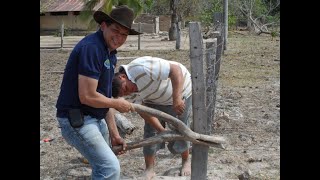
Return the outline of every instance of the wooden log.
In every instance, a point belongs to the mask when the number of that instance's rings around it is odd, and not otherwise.
[[[124,139],[125,135],[129,135],[132,134],[132,133],[136,128],[126,117],[121,114],[117,112],[115,114],[115,119],[119,132],[122,138],[123,137]]]

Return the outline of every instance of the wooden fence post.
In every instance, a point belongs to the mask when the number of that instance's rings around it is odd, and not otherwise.
[[[228,0],[224,0],[223,3],[223,20],[224,18],[223,23],[224,25],[223,30],[223,36],[224,42],[223,40],[224,45],[224,49],[222,50],[227,50],[227,46],[228,32]]]
[[[216,46],[215,50],[216,50],[214,62],[214,67],[213,84],[212,91],[213,89],[212,105],[211,113],[213,117],[211,123],[211,125],[213,125],[215,121],[214,119],[216,100],[216,94],[218,85],[218,81],[220,69],[221,62],[223,50],[223,37],[221,36],[221,32],[217,31],[216,31],[214,32],[213,33],[213,38],[216,39]],[[210,125],[211,129],[210,132],[213,133],[213,129]]]
[[[192,102],[193,110],[193,130],[199,133],[203,133],[203,134],[207,132],[207,117],[205,105],[205,81],[203,69],[204,65],[203,64],[203,42],[200,23],[198,22],[190,22],[189,25],[190,49],[191,68],[192,86],[192,98],[193,104]],[[191,173],[191,180],[206,180],[207,173],[208,147],[203,145],[193,144],[192,150]]]
[[[138,36],[138,50],[140,50],[140,42],[141,44],[140,39],[140,33]],[[139,32],[141,32],[141,22],[139,22],[138,25]]]
[[[214,32],[213,33],[213,38],[217,38],[217,50],[216,54],[215,71],[215,78],[217,81],[219,76],[218,76],[220,69],[221,58],[223,53],[224,40],[221,32],[216,31]]]
[[[215,38],[210,41],[206,42],[206,72],[207,70],[206,79],[206,93],[207,97],[206,99],[207,119],[207,126],[208,124],[207,134],[211,134],[213,128],[212,128],[214,116],[215,100],[216,93],[215,87],[216,89],[215,82],[215,69],[216,55],[217,43],[217,39]]]
[[[223,21],[224,23],[223,14],[221,12],[217,12],[213,14],[214,18],[213,19],[214,23],[213,21],[214,26],[213,30],[216,31],[221,32],[220,33],[220,36],[222,36],[222,40],[224,39],[225,35],[224,36],[225,32],[225,27]],[[222,52],[223,55],[225,49],[223,47]],[[218,45],[219,47],[219,43],[218,41]],[[216,33],[218,32],[214,32]]]
[[[216,31],[222,31],[223,14],[220,12],[216,12],[214,13],[213,14],[213,26],[214,24],[213,30]]]
[[[154,22],[154,33],[158,34],[159,32],[159,16],[155,16],[157,17],[154,17],[153,24]]]
[[[60,31],[61,30],[60,36],[61,34],[61,48],[63,48],[63,44],[64,30],[64,22],[62,19],[61,27]]]

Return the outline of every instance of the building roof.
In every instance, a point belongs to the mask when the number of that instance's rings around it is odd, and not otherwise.
[[[40,0],[40,7],[42,12],[54,12],[71,11],[82,11],[84,7],[84,0]],[[104,1],[102,0],[92,9],[95,11],[99,9],[102,6]]]

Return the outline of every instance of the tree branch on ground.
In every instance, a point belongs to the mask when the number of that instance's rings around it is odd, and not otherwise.
[[[127,150],[138,148],[145,146],[159,143],[169,141],[181,140],[185,140],[190,141],[196,144],[200,144],[224,149],[223,143],[224,145],[226,142],[224,138],[220,136],[208,135],[201,134],[194,132],[186,125],[180,120],[168,114],[158,110],[141,105],[132,103],[132,107],[133,111],[140,113],[147,113],[156,117],[161,118],[168,123],[169,123],[174,127],[174,131],[166,131],[158,134],[158,135],[138,141],[134,142],[127,143]],[[115,146],[111,148],[116,152],[122,149],[122,146]]]

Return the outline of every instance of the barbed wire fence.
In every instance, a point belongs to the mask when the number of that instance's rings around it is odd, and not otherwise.
[[[215,31],[213,33],[212,38],[207,39],[205,43],[203,41],[203,37],[201,31],[201,27],[199,22],[189,22],[190,53],[192,82],[193,119],[193,123],[191,128],[196,132],[209,135],[212,133],[213,128],[211,128],[214,115],[216,96],[222,51],[223,51],[223,37],[220,31]],[[205,180],[207,173],[208,146],[193,144],[192,151],[192,166],[191,179]]]
[[[190,22],[189,25],[190,49],[190,64],[192,77],[193,109],[193,122],[190,127],[196,132],[209,135],[217,132],[223,136],[230,136],[230,134],[239,134],[239,138],[241,139],[244,132],[252,133],[255,132],[257,133],[265,131],[259,128],[229,127],[218,130],[214,129],[215,121],[220,119],[214,120],[215,111],[220,109],[216,107],[218,80],[219,79],[220,67],[226,44],[224,32],[224,26],[222,13],[214,13],[213,17],[213,26],[209,33],[204,36],[201,33],[201,27],[199,22]],[[195,144],[192,144],[192,164],[191,179],[204,180],[207,178],[207,173],[208,151],[209,147]],[[278,141],[264,145],[260,144],[243,143],[241,148],[237,146],[224,149],[217,149],[217,151],[230,151],[246,153],[247,150],[254,151],[272,152],[272,153],[278,149],[277,145]],[[272,160],[277,160],[281,157],[276,152]],[[248,162],[256,161],[260,161],[263,159],[249,159]],[[251,141],[255,141],[253,137]]]

